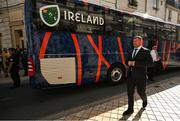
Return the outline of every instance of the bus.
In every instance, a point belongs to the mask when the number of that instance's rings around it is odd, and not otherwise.
[[[61,87],[66,86],[78,86],[106,81],[112,84],[117,84],[123,80],[126,76],[126,70],[125,65],[127,54],[132,47],[132,40],[135,35],[141,35],[144,40],[144,46],[150,49],[156,44],[158,47],[158,52],[162,59],[163,70],[167,69],[168,67],[179,66],[180,62],[179,50],[180,44],[180,29],[179,25],[163,21],[162,19],[145,14],[134,12],[129,12],[113,9],[103,6],[96,5],[92,3],[89,3],[78,0],[25,0],[25,26],[28,43],[28,70],[30,85],[35,88],[51,88],[59,86]]]

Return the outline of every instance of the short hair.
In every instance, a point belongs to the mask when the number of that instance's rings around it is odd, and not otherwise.
[[[158,48],[156,45],[151,48]]]
[[[7,48],[3,48],[3,51],[8,50]]]
[[[135,36],[134,39],[138,39],[137,38],[141,40],[143,40],[142,36]]]
[[[14,48],[10,48],[7,50],[15,52],[17,50]]]

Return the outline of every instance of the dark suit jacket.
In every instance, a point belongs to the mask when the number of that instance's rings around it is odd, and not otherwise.
[[[135,65],[134,67],[130,67],[128,71],[128,76],[131,81],[140,82],[140,83],[145,82],[146,82],[147,68],[147,67],[151,67],[153,63],[153,61],[149,50],[143,47],[141,47],[141,48],[136,55],[134,59],[132,57],[133,50],[132,49],[128,55],[127,62],[128,65],[128,61],[135,61]]]

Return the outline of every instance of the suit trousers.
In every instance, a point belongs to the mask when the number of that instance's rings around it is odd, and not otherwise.
[[[20,71],[16,70],[12,72],[10,72],[10,75],[14,83],[14,85],[15,87],[20,86],[20,79],[19,72]]]
[[[143,80],[137,81],[139,80],[134,80],[130,78],[129,80],[128,78],[127,86],[128,100],[128,109],[133,110],[134,104],[134,96],[135,86],[137,88],[137,92],[143,101],[143,102],[147,102],[147,98],[146,94],[145,90],[146,92],[146,80],[141,81]]]

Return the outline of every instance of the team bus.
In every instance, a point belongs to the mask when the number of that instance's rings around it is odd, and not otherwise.
[[[92,3],[89,3],[78,0],[25,0],[25,21],[26,33],[28,41],[28,62],[30,81],[31,86],[37,88],[48,88],[60,86],[65,86],[82,85],[101,82],[105,80],[113,84],[119,83],[126,75],[125,63],[128,51],[132,48],[132,40],[135,35],[141,35],[144,39],[144,46],[150,49],[156,44],[158,47],[158,52],[162,59],[163,68],[166,69],[171,66],[178,66],[180,63],[179,49],[180,45],[180,29],[179,25],[163,21],[163,20],[149,15],[136,12],[131,13],[102,6],[98,6]]]

